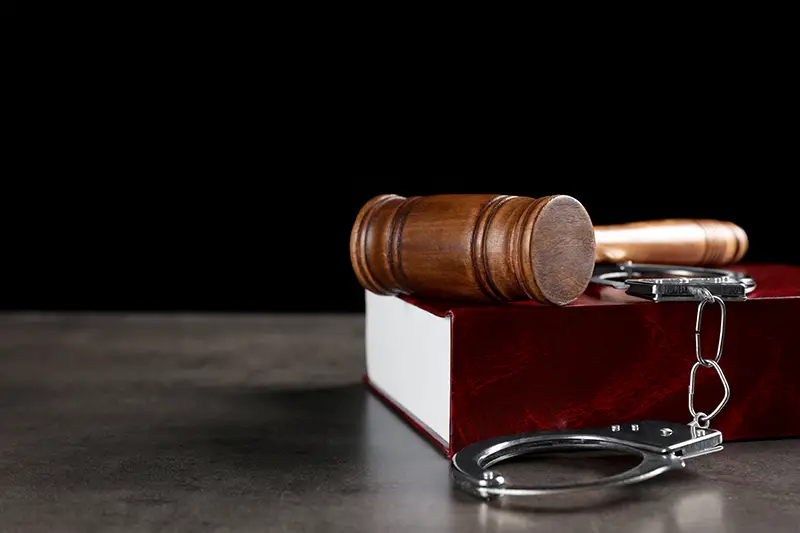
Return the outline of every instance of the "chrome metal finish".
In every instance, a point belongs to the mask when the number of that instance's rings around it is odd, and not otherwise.
[[[698,301],[695,330],[695,345],[697,361],[689,372],[688,405],[693,420],[687,425],[670,422],[645,421],[626,425],[614,424],[601,429],[541,431],[494,438],[467,446],[452,457],[451,470],[456,485],[472,495],[488,499],[505,495],[540,495],[569,492],[634,483],[649,479],[667,470],[684,467],[686,459],[721,451],[722,433],[709,427],[711,420],[719,414],[730,398],[730,387],[719,363],[722,354],[726,324],[726,301],[744,301],[756,285],[753,279],[741,273],[726,270],[664,265],[641,265],[626,263],[599,267],[591,281],[625,290],[629,294],[656,302],[667,301]],[[527,486],[514,484],[498,473],[488,469],[503,460],[521,455],[563,449],[607,449],[639,455],[642,462],[625,472],[594,481],[555,486]],[[694,401],[698,367],[714,368],[723,386],[723,398],[710,414],[695,410]],[[702,357],[700,337],[704,307],[709,303],[718,303],[722,312],[716,354],[712,360]],[[640,277],[644,274],[675,277]]]
[[[699,428],[698,431],[702,431],[709,428],[710,422],[707,415],[703,412],[697,412],[694,416],[693,421],[689,423],[689,426],[695,428]]]
[[[700,267],[665,265],[637,264],[629,263],[603,264],[597,266],[591,281],[596,284],[605,285],[624,290],[630,295],[655,301],[694,301],[698,300],[697,289],[704,288],[713,295],[729,301],[746,301],[746,295],[756,287],[755,280],[743,273],[730,270]]]
[[[700,362],[696,362],[693,366],[690,372],[688,404],[689,410],[695,422],[702,424],[700,427],[708,427],[706,423],[718,415],[721,410],[726,404],[730,397],[730,388],[726,378],[721,368],[717,362],[712,360],[706,361],[715,369],[719,377],[723,387],[723,398],[715,409],[708,415],[704,413],[695,411],[694,402],[694,398],[697,369],[702,366]]]
[[[722,434],[717,430],[701,429],[683,424],[659,421],[641,421],[630,425],[622,425],[597,429],[541,431],[489,439],[465,447],[452,457],[451,471],[455,484],[461,489],[474,496],[489,499],[498,496],[511,495],[518,496],[554,494],[630,484],[649,479],[668,470],[685,467],[685,460],[722,450]],[[603,449],[639,455],[642,462],[627,471],[598,480],[564,485],[538,486],[517,485],[498,472],[489,469],[504,460],[522,455],[563,450],[583,449],[594,450]]]
[[[726,300],[743,301],[747,299],[746,295],[756,287],[755,280],[743,273],[727,270],[680,266],[639,264],[627,263],[598,266],[592,279],[594,283],[609,285],[618,289],[624,289],[629,294],[654,301],[677,301],[685,300],[698,302],[695,330],[695,348],[697,361],[690,370],[688,406],[693,419],[688,425],[694,429],[708,430],[711,419],[718,415],[730,398],[730,387],[719,363],[723,350],[727,317]],[[724,393],[722,400],[709,415],[695,410],[694,403],[697,370],[699,366],[716,370],[723,387]],[[716,353],[713,359],[703,357],[701,347],[701,335],[703,311],[708,303],[718,303],[721,311],[719,335]],[[640,276],[651,274],[670,275],[679,277],[651,278],[644,278]],[[697,274],[698,277],[685,277]]]
[[[710,295],[706,289],[705,293],[701,293],[704,298],[698,303],[695,333],[695,341],[696,355],[698,363],[708,368],[711,368],[711,361],[703,357],[701,351],[701,332],[703,311],[707,303],[711,302],[715,302],[719,304],[721,312],[719,335],[716,354],[713,361],[718,363],[722,354],[726,323],[726,308],[725,303],[721,297]]]

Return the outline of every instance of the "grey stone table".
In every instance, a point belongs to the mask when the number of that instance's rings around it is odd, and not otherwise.
[[[535,531],[668,533],[672,531],[797,533],[800,529],[800,439],[730,443],[722,453],[695,460],[687,469],[611,493],[486,504],[452,489],[446,459],[363,387],[363,316],[86,315],[7,314],[0,317],[0,531],[280,531],[429,532]],[[517,475],[545,480],[586,479],[626,468],[627,457],[573,455],[517,461],[506,466]]]

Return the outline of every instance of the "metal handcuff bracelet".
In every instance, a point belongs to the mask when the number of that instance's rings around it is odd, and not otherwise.
[[[730,396],[730,389],[719,362],[722,354],[726,320],[725,301],[744,301],[757,284],[752,278],[742,273],[728,270],[668,265],[637,264],[625,263],[598,265],[591,280],[594,284],[625,290],[626,294],[656,302],[669,301],[698,301],[695,333],[696,361],[689,372],[688,405],[692,420],[688,424],[660,421],[644,421],[593,429],[544,430],[487,439],[462,448],[451,458],[451,471],[455,485],[471,495],[489,500],[499,496],[527,496],[565,493],[641,482],[672,469],[684,468],[686,460],[722,450],[722,433],[710,427],[710,422],[725,406]],[[641,460],[636,466],[622,473],[592,481],[550,486],[522,486],[509,482],[504,476],[490,468],[501,461],[522,455],[562,450],[611,450],[640,456]],[[695,377],[699,367],[716,370],[724,390],[723,398],[711,413],[696,411],[694,407]],[[718,303],[721,309],[720,333],[715,356],[709,360],[701,354],[700,333],[704,307],[710,303]]]

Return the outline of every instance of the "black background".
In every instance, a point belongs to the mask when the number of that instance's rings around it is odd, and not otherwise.
[[[349,30],[318,13],[298,19],[259,11],[235,13],[215,5],[194,5],[175,14],[131,7],[59,8],[61,33],[43,25],[45,12],[24,10],[7,21],[12,45],[1,192],[3,309],[278,311],[363,311],[363,294],[352,272],[348,254],[349,231],[360,206],[377,193],[412,195],[470,192],[525,195],[571,194],[583,202],[596,224],[686,216],[730,220],[742,226],[751,238],[747,261],[800,263],[797,239],[796,84],[785,60],[781,33],[730,35],[724,40],[689,45],[605,37],[599,40],[538,39],[549,44],[511,57],[517,46],[460,40],[458,46],[431,27],[425,43],[385,28]]]
[[[280,177],[281,187],[255,180],[249,185],[212,181],[206,186],[171,187],[130,183],[130,189],[89,188],[63,196],[44,187],[37,195],[14,198],[28,213],[8,219],[10,231],[3,268],[7,284],[3,300],[5,309],[180,310],[243,311],[363,311],[363,291],[352,273],[348,252],[349,231],[360,206],[376,194],[391,192],[404,195],[456,192],[485,192],[537,196],[554,193],[571,194],[583,202],[597,224],[670,217],[710,217],[734,221],[747,230],[751,244],[746,260],[798,263],[793,195],[718,192],[712,187],[697,187],[693,193],[691,180],[624,180],[615,187],[602,187],[597,183],[578,184],[572,175],[545,175],[531,167],[530,178],[510,178],[467,175],[433,175],[420,179],[417,173],[342,177],[317,187],[304,175]]]

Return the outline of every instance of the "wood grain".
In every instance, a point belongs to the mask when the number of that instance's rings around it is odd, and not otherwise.
[[[742,228],[730,222],[706,219],[666,219],[614,225],[593,226],[589,215],[579,201],[567,195],[553,195],[540,198],[485,194],[460,194],[405,197],[388,194],[374,197],[364,205],[357,215],[350,235],[350,258],[356,277],[363,287],[378,294],[403,294],[421,297],[488,302],[534,300],[545,304],[566,305],[586,291],[595,263],[628,261],[659,264],[720,266],[740,261],[748,249],[748,238]]]
[[[409,197],[388,194],[375,197],[364,205],[357,216],[351,232],[350,255],[354,272],[362,286],[377,294],[412,294],[423,297],[485,301],[508,301],[531,300],[554,305],[565,305],[580,296],[588,284],[595,262],[594,232],[588,213],[576,199],[563,195],[553,195],[541,198],[484,194],[440,195]]]
[[[740,261],[748,250],[749,243],[747,235],[742,228],[730,222],[706,219],[665,219],[595,227],[596,247],[596,262],[632,261],[639,263],[647,263],[704,266],[723,266]]]

